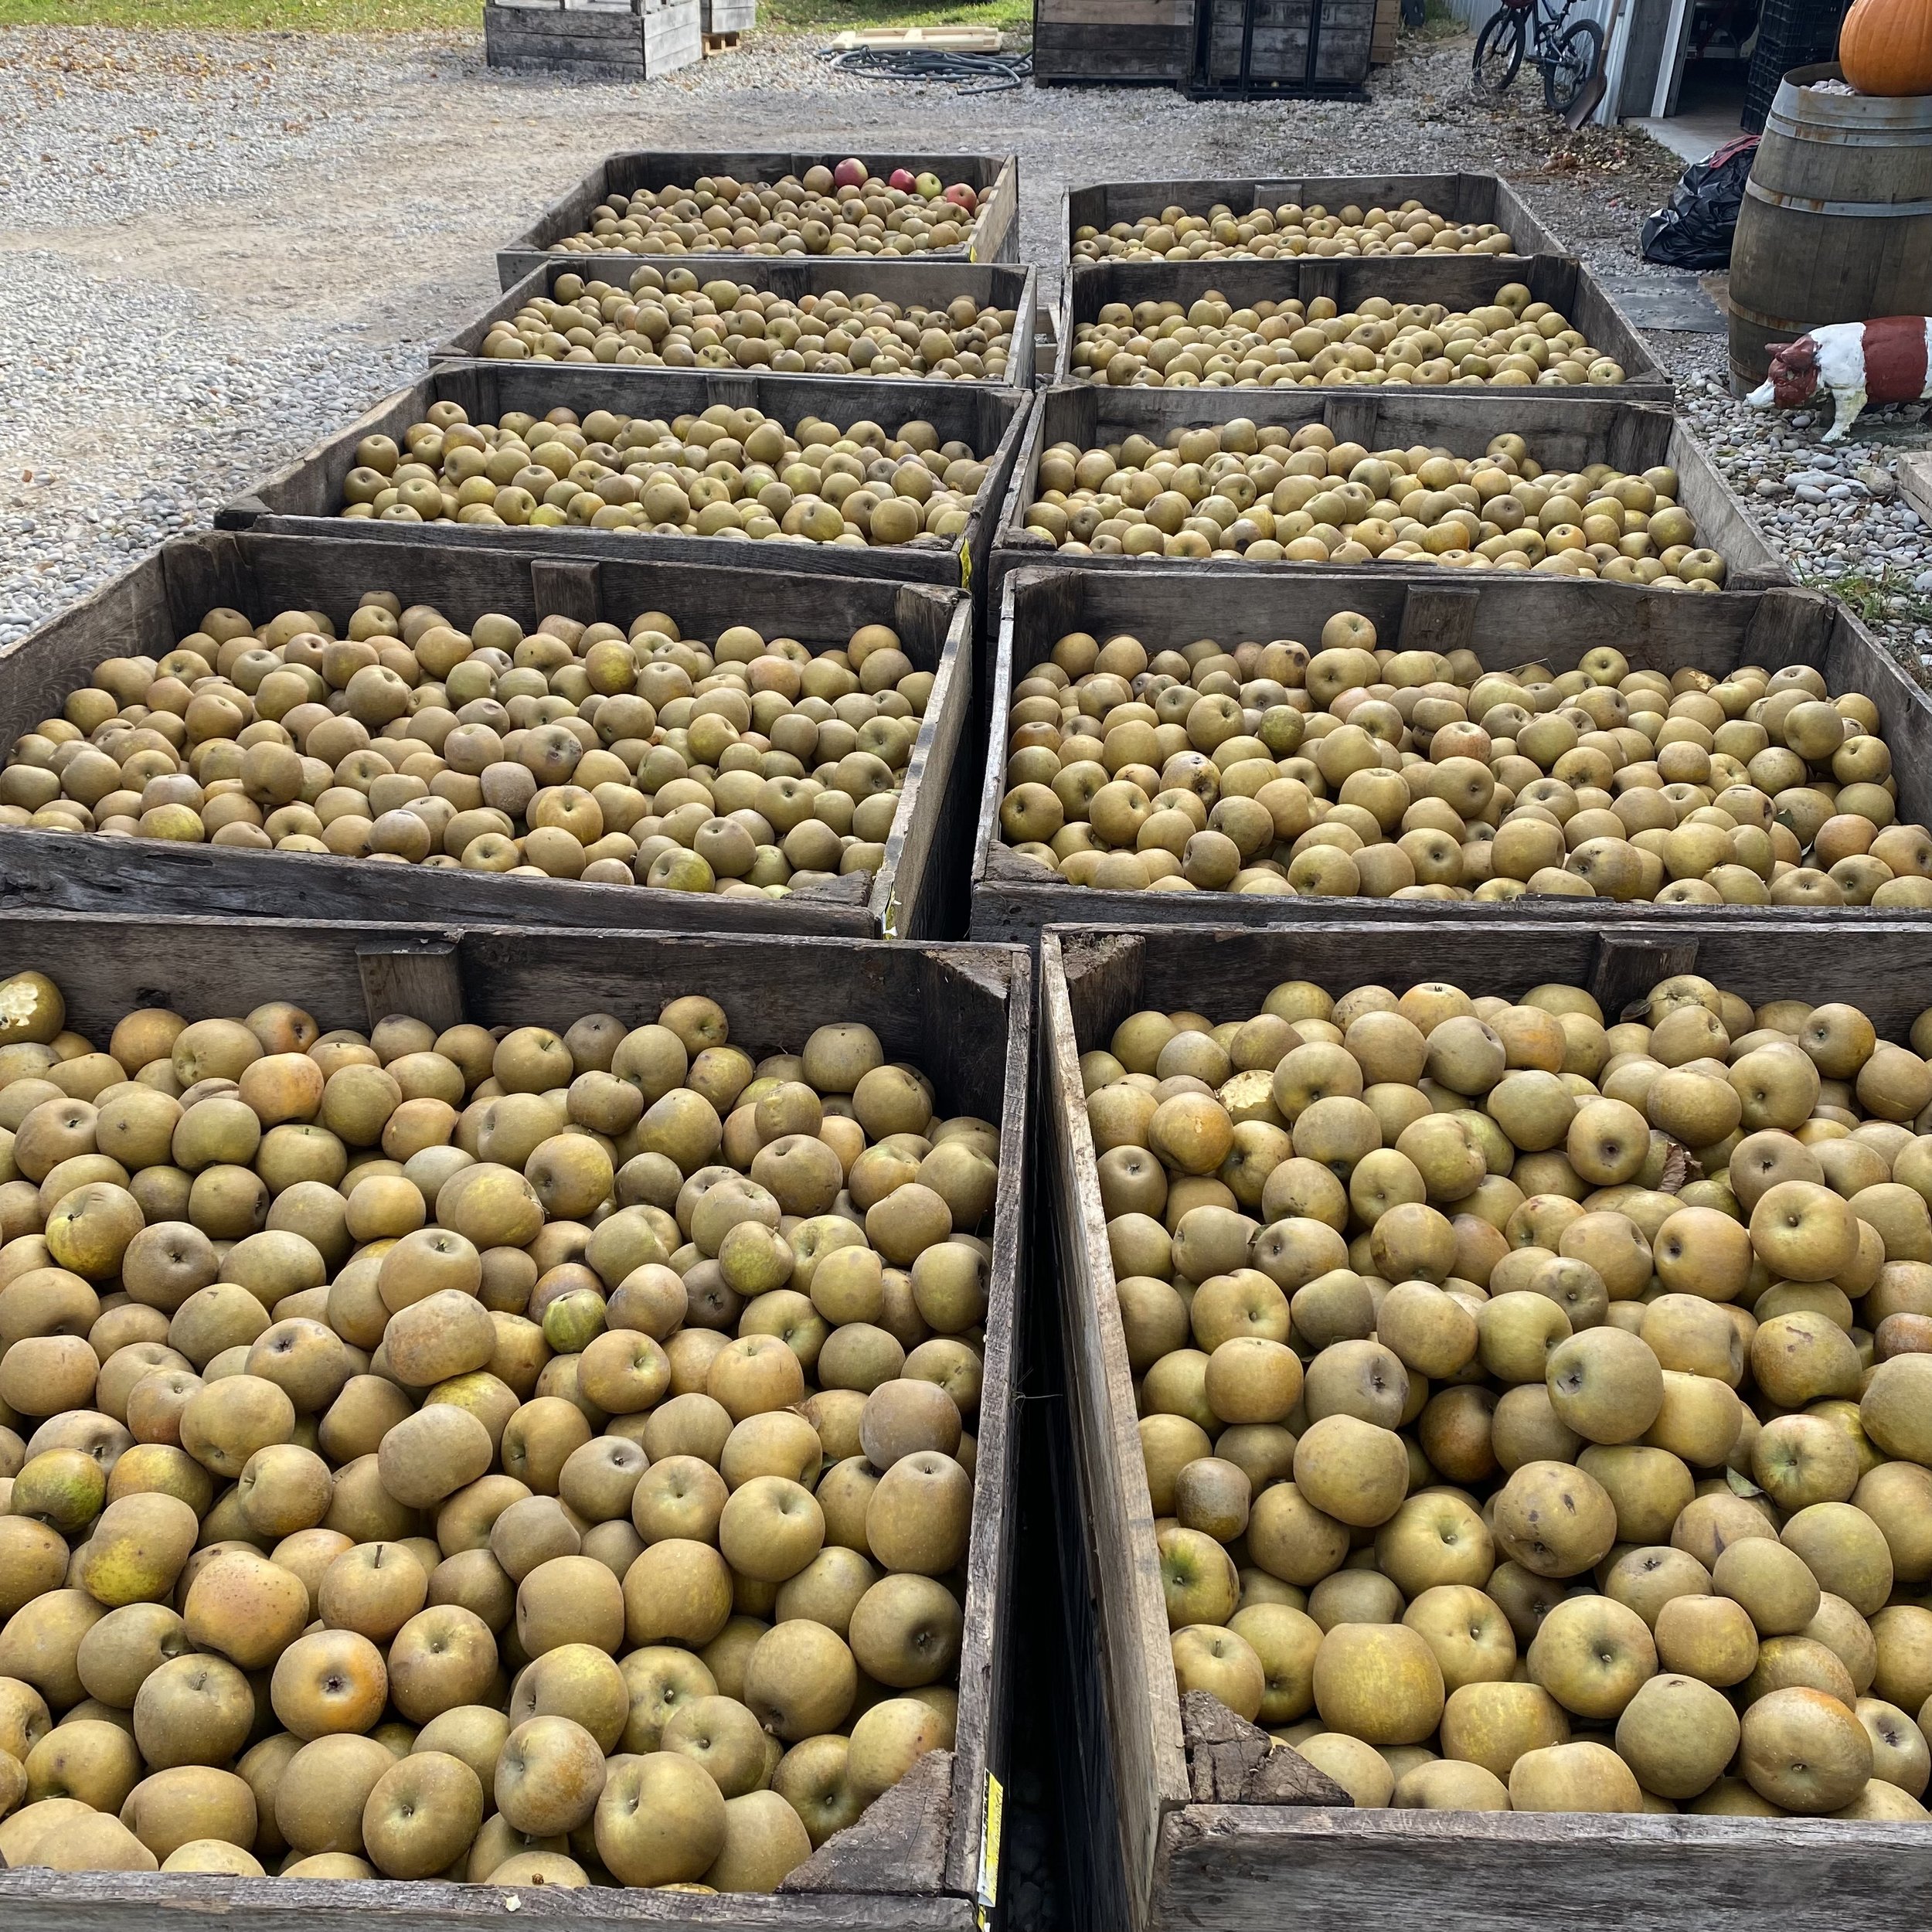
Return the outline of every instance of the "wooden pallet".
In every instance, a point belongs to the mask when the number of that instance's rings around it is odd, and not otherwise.
[[[714,32],[706,32],[702,36],[702,48],[704,56],[708,58],[737,50],[741,44],[741,35],[737,30]]]

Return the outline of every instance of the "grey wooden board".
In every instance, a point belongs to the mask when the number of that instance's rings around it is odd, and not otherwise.
[[[998,1122],[1003,1151],[990,1236],[992,1252],[957,1731],[949,1785],[930,1794],[943,1828],[928,1876],[866,1857],[867,1822],[830,1842],[849,1855],[811,1862],[818,1888],[763,1898],[706,1898],[606,1889],[573,1895],[534,1887],[515,1895],[535,1919],[582,1928],[666,1924],[748,1932],[801,1927],[808,1932],[963,1932],[975,1924],[989,1777],[1008,1774],[1006,1661],[995,1654],[995,1638],[1009,1593],[1015,1466],[1011,1451],[1022,1365],[1027,1089],[1032,1058],[1032,980],[1028,958],[1017,949],[778,938],[757,940],[548,929],[98,917],[22,910],[0,921],[0,974],[34,966],[53,970],[68,999],[70,1025],[99,1039],[130,1009],[165,1004],[193,1019],[236,1012],[270,998],[297,998],[326,1028],[372,1025],[366,994],[368,957],[414,948],[447,976],[464,1017],[481,1024],[559,1023],[598,1009],[642,1022],[677,995],[701,990],[724,1005],[736,1039],[755,1053],[796,1050],[815,1026],[855,1017],[873,1026],[889,1056],[912,1060],[934,1080],[944,1107]],[[337,1884],[180,1875],[61,1874],[0,1871],[0,1922],[32,1932],[116,1932],[164,1909],[233,1915],[289,1932],[348,1932],[358,1920],[445,1932],[507,1922],[502,1895],[437,1883]],[[923,1896],[907,1880],[930,1876]]]
[[[1291,1896],[1298,1932],[1412,1932],[1421,1898],[1430,1923],[1460,1932],[1546,1932],[1556,1915],[1577,1932],[1757,1932],[1779,1922],[1825,1932],[1866,1932],[1932,1886],[1932,1836],[1920,1825],[1822,1819],[1464,1814],[1190,1805],[1168,1818],[1163,1835],[1156,1927],[1213,1926],[1234,1932],[1280,1925],[1280,1900]]]
[[[1025,528],[1025,511],[1034,499],[1040,452],[1063,439],[1087,447],[1118,441],[1137,430],[1162,443],[1171,428],[1246,417],[1261,425],[1325,422],[1337,436],[1376,447],[1424,444],[1467,455],[1479,454],[1496,434],[1519,433],[1544,468],[1602,461],[1627,471],[1667,462],[1679,471],[1680,501],[1696,520],[1699,539],[1727,558],[1729,594],[1790,583],[1789,569],[1687,429],[1659,405],[1622,401],[1569,403],[1545,390],[1475,391],[1481,402],[1466,405],[1443,389],[1347,388],[1253,391],[1119,389],[1081,383],[1060,385],[1040,391],[1002,512],[990,589],[994,608],[1005,573],[1026,563],[1052,563],[1059,553]],[[1245,567],[1280,580],[1309,573],[1358,574],[1358,566],[1285,563],[1253,565],[1168,560],[1164,565],[1206,580]],[[1376,563],[1367,573],[1403,573],[1439,583],[1477,576],[1429,563]],[[1158,568],[1151,560],[1078,555],[1064,559],[1066,566],[1112,573]],[[1632,588],[1640,599],[1683,594]]]
[[[1375,573],[1282,582],[1225,572],[1205,580],[1154,567],[1134,575],[1029,567],[1005,578],[992,648],[991,719],[972,864],[972,934],[977,939],[1033,944],[1050,923],[1290,927],[1347,914],[1369,926],[1384,922],[1457,924],[1501,921],[1527,934],[1551,923],[1619,927],[1631,923],[1751,930],[1825,921],[1845,931],[1911,917],[1883,910],[1685,906],[1538,897],[1495,904],[1215,894],[1103,893],[1067,884],[1002,843],[998,811],[1004,792],[1005,723],[1013,689],[1067,631],[1131,632],[1154,650],[1212,636],[1226,644],[1282,638],[1317,640],[1328,617],[1344,610],[1368,616],[1383,642],[1433,648],[1471,648],[1488,668],[1505,668],[1534,656],[1563,671],[1600,645],[1622,650],[1634,668],[1727,673],[1744,662],[1818,668],[1834,694],[1858,691],[1873,699],[1899,780],[1902,818],[1932,824],[1932,701],[1842,603],[1816,592],[1787,587],[1716,597],[1648,595],[1628,587],[1490,573],[1448,586]]]
[[[441,364],[216,513],[217,528],[264,527],[277,533],[318,536],[354,533],[406,546],[429,542],[577,558],[711,564],[740,572],[909,580],[953,587],[986,585],[997,519],[1032,406],[1030,396],[984,384],[917,384],[898,419],[930,421],[941,439],[965,441],[989,467],[964,532],[947,542],[927,539],[897,547],[769,543],[563,529],[396,523],[341,518],[342,488],[361,439],[372,434],[400,434],[438,400],[457,401],[473,421],[497,420],[506,410],[609,409],[633,416],[696,413],[714,403],[759,407],[789,425],[815,413],[845,427],[886,413],[906,386],[852,379],[478,360]]]
[[[261,621],[285,609],[324,608],[341,628],[365,592],[389,589],[409,603],[430,602],[461,623],[498,610],[528,628],[549,614],[625,623],[645,610],[663,610],[706,638],[735,622],[828,648],[869,621],[892,623],[917,667],[937,673],[879,872],[767,903],[570,881],[539,881],[311,855],[21,831],[0,831],[0,909],[46,904],[78,910],[167,911],[184,905],[240,916],[427,918],[736,932],[816,932],[854,937],[930,937],[955,883],[940,875],[976,783],[957,757],[974,685],[969,602],[958,593],[919,585],[629,563],[570,563],[490,549],[371,544],[347,524],[321,539],[217,532],[172,540],[82,602],[0,651],[0,741],[9,742],[53,713],[107,656],[165,653],[211,608],[226,605]]]
[[[960,295],[968,296],[981,306],[1015,309],[1016,316],[1008,380],[969,385],[1026,389],[1033,386],[1025,356],[1035,332],[1038,270],[1012,264],[909,262],[877,266],[871,257],[806,260],[746,257],[723,264],[711,259],[685,264],[703,281],[726,280],[794,300],[835,291],[852,295],[871,293],[898,303],[942,307]],[[432,363],[477,359],[492,324],[511,318],[533,298],[552,294],[556,278],[566,272],[626,287],[637,264],[628,257],[619,270],[607,255],[549,257],[428,354]],[[876,386],[890,383],[927,386],[927,379],[859,377]],[[774,381],[802,379],[767,371]]]
[[[1412,198],[1455,225],[1493,222],[1509,233],[1519,257],[1567,253],[1544,223],[1532,213],[1509,183],[1494,174],[1441,173],[1417,175],[1265,176],[1121,182],[1069,187],[1063,196],[1062,245],[1069,245],[1077,226],[1090,226],[1101,231],[1174,204],[1203,215],[1214,203],[1224,202],[1240,213],[1263,203],[1272,209],[1291,201],[1335,209],[1348,206],[1391,207]]]
[[[1246,261],[1188,264],[1075,263],[1066,271],[1063,301],[1070,324],[1060,346],[1056,380],[1077,380],[1071,366],[1073,332],[1109,303],[1174,300],[1187,305],[1215,291],[1236,304],[1328,296],[1345,312],[1373,295],[1398,304],[1441,302],[1453,310],[1488,304],[1502,287],[1515,281],[1527,284],[1535,301],[1547,302],[1568,318],[1596,349],[1617,359],[1626,372],[1625,383],[1536,391],[1560,400],[1672,402],[1675,386],[1603,284],[1580,264],[1560,257],[1537,257],[1518,265],[1522,272],[1495,267],[1488,257],[1413,256],[1401,257],[1298,257],[1289,263]],[[1429,392],[1444,398],[1495,400],[1495,391],[1443,386]]]
[[[1724,334],[1727,320],[1695,274],[1619,273],[1607,271],[1597,279],[1637,328],[1673,332]]]
[[[1284,1916],[1325,1932],[1409,1932],[1420,1899],[1430,1917],[1468,1932],[1541,1932],[1554,1908],[1592,1931],[1746,1932],[1782,1915],[1849,1932],[1891,1914],[1901,1882],[1917,1896],[1932,1876],[1932,1839],[1916,1828],[1824,1820],[1501,1816],[1195,1803],[1173,1674],[1134,1398],[1077,1061],[1134,1010],[1186,1007],[1215,1021],[1248,1015],[1282,979],[1311,978],[1335,994],[1369,984],[1400,990],[1426,978],[1511,996],[1543,980],[1592,986],[1617,1002],[1669,971],[1694,970],[1750,1000],[1855,998],[1885,1036],[1901,1037],[1923,1005],[1932,977],[1932,920],[1863,930],[1851,945],[1844,923],[1789,920],[1760,931],[1640,925],[1604,937],[1582,927],[1545,929],[1530,947],[1508,922],[1367,927],[1344,916],[1318,925],[1253,933],[1211,927],[1046,930],[1041,944],[1042,1116],[1048,1213],[1067,1331],[1080,1508],[1093,1554],[1104,1702],[1075,1704],[1088,1723],[1104,1709],[1108,1730],[1077,1740],[1085,1760],[1108,1756],[1117,1786],[1119,1839],[1134,1927],[1279,1928]]]
[[[743,182],[774,182],[790,173],[801,175],[813,165],[832,165],[840,155],[774,151],[625,151],[607,155],[574,187],[549,206],[533,223],[497,251],[499,273],[506,289],[536,266],[552,244],[585,230],[594,210],[612,191],[628,193],[672,185],[691,185],[701,176],[723,172]],[[862,155],[855,157],[879,172],[903,167],[968,183],[978,192],[981,202],[972,235],[957,249],[927,251],[920,260],[1013,260],[1018,258],[1018,155]],[[683,265],[741,259],[734,251],[709,251],[702,254],[622,258]]]

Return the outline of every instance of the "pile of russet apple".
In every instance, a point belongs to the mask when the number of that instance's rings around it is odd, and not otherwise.
[[[775,897],[881,865],[934,674],[915,669],[889,626],[862,626],[843,648],[819,651],[735,625],[708,645],[684,638],[674,617],[648,611],[628,628],[549,616],[528,634],[508,615],[486,613],[466,631],[431,607],[369,593],[338,638],[325,613],[290,610],[259,624],[232,609],[214,609],[165,656],[112,658],[50,718],[17,740],[0,777],[0,825],[358,858],[730,896]]]
[[[1305,981],[1278,985],[1253,1015],[1214,1024],[1199,1012],[1136,1012],[1081,1068],[1180,1687],[1209,1691],[1333,1777],[1359,1805],[1461,1810],[1652,1811],[1923,1821],[1932,1702],[1932,1012],[1894,1045],[1853,1005],[1780,1000],[1758,1007],[1689,975],[1662,981],[1622,1020],[1573,985],[1538,985],[1514,1002],[1435,983],[1329,993]]]
[[[1102,889],[1490,901],[1545,894],[1685,904],[1932,906],[1932,832],[1898,820],[1896,784],[1875,706],[1856,692],[1832,698],[1815,667],[1740,665],[1726,675],[1634,670],[1617,650],[1599,646],[1561,675],[1544,662],[1486,672],[1471,651],[1389,651],[1359,613],[1330,617],[1314,656],[1293,639],[1225,646],[1209,638],[1152,653],[1133,636],[1069,633],[1015,685],[1009,717],[1002,830],[1009,845],[1076,884]]]
[[[633,254],[675,255],[722,251],[763,255],[913,254],[964,246],[975,228],[980,194],[967,182],[946,184],[936,175],[896,167],[884,179],[871,175],[864,162],[855,158],[807,168],[802,178],[787,175],[776,183],[740,182],[726,175],[700,177],[693,185],[611,193],[594,210],[587,228],[549,245],[552,253],[612,252]]]
[[[997,381],[1007,373],[1017,312],[981,306],[969,295],[934,308],[871,292],[808,294],[796,300],[724,279],[703,282],[690,269],[660,270],[645,262],[622,284],[570,272],[556,274],[549,296],[536,295],[512,316],[492,323],[477,352],[487,359],[604,362],[615,366],[763,369],[778,372]]]
[[[1514,253],[1510,236],[1492,223],[1454,224],[1411,197],[1392,210],[1348,205],[1332,212],[1320,203],[1305,206],[1291,202],[1238,214],[1229,203],[1216,203],[1203,215],[1175,204],[1129,223],[1114,223],[1104,233],[1088,224],[1075,229],[1070,248],[1073,260],[1152,261],[1345,256]]]
[[[1214,291],[1185,306],[1175,300],[1108,302],[1076,330],[1069,364],[1074,379],[1118,386],[1331,386],[1352,384],[1512,387],[1622,384],[1626,372],[1549,304],[1535,300],[1525,284],[1505,284],[1490,304],[1458,311],[1440,302],[1395,302],[1373,295],[1345,312],[1331,297],[1237,303]]]
[[[769,1892],[930,1751],[952,1745],[973,1479],[998,1130],[935,1113],[931,1087],[859,1022],[821,1026],[789,1051],[754,1061],[709,997],[679,997],[645,1025],[594,1012],[563,1032],[385,1019],[369,1033],[328,1032],[290,1003],[194,1023],[156,1008],[130,1012],[97,1044],[66,1030],[59,989],[31,972],[0,991],[0,1856],[7,1866]]]
[[[1714,550],[1698,546],[1696,520],[1678,503],[1678,472],[1661,464],[1635,475],[1600,463],[1573,473],[1544,469],[1520,435],[1498,435],[1476,459],[1421,445],[1371,451],[1315,422],[1294,430],[1238,419],[1168,430],[1163,444],[1137,432],[1114,444],[1084,449],[1066,440],[1043,448],[1025,523],[1066,554],[1365,565],[1379,560],[1478,570],[1526,570],[1708,593],[1723,587],[1726,562]]]
[[[361,440],[343,483],[342,518],[583,529],[626,533],[883,546],[920,542],[943,546],[964,530],[988,466],[961,440],[942,441],[932,424],[914,418],[890,434],[868,419],[842,427],[807,414],[790,427],[756,408],[716,404],[672,419],[630,417],[614,410],[506,412],[498,423],[471,423],[461,405],[443,400],[396,439],[378,434]]]

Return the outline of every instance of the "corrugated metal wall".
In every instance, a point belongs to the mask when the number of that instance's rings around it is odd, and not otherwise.
[[[1472,32],[1478,31],[1491,15],[1499,9],[1500,0],[1446,0],[1450,12]],[[1584,4],[1573,8],[1570,18],[1591,17],[1607,29],[1610,12],[1609,0],[1584,0]]]

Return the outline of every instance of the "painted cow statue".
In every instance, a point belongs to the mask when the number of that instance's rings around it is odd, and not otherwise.
[[[1791,343],[1770,345],[1769,377],[1746,399],[1757,408],[1792,408],[1813,400],[1821,389],[1828,391],[1835,406],[1835,419],[1821,438],[1826,443],[1841,441],[1867,403],[1900,403],[1932,398],[1932,317],[1895,316],[1821,326]]]

